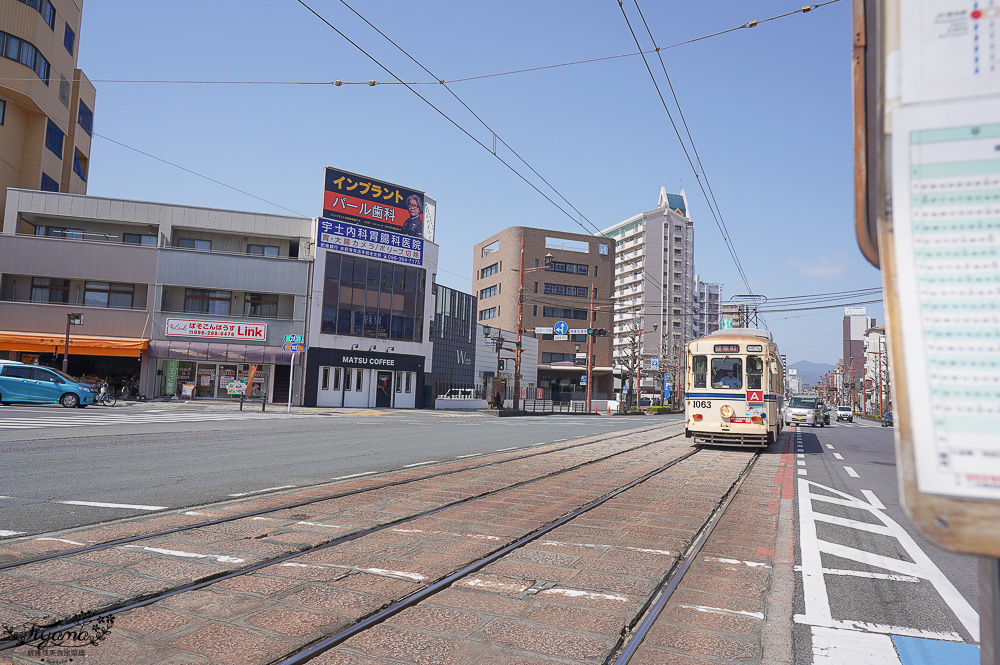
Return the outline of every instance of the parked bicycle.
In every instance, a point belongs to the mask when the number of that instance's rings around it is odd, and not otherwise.
[[[114,406],[117,400],[107,381],[101,381],[100,383],[98,395],[96,399],[96,403],[106,406]]]

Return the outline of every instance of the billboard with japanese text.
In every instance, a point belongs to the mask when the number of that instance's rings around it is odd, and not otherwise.
[[[386,231],[343,222],[333,219],[320,218],[317,224],[317,245],[322,248],[389,261],[418,265],[422,265],[423,243],[422,239],[390,231]]]
[[[424,193],[356,174],[328,167],[325,174],[325,185],[322,217],[331,220],[336,220],[392,232],[418,238],[424,238],[425,198]],[[433,220],[430,231],[433,238]]]

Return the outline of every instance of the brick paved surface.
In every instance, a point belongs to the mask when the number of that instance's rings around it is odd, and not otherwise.
[[[312,661],[319,664],[455,663],[460,664],[601,663],[643,612],[651,594],[745,464],[750,452],[706,450],[509,555]],[[269,663],[429,585],[471,561],[691,449],[682,437],[465,504],[403,524],[116,616],[112,631],[98,646],[87,647],[85,663],[119,664]],[[678,431],[672,426],[655,434],[628,434],[608,443],[380,490],[136,544],[0,572],[0,622],[17,625],[78,609],[114,604],[176,583],[204,578],[499,487]],[[781,495],[780,456],[765,455],[640,652],[643,663],[760,662],[762,625],[775,542],[777,502]],[[324,495],[315,489],[198,510],[200,516],[166,515],[155,518],[158,525],[231,514],[246,508],[283,505],[293,497]],[[27,646],[0,652],[0,663],[41,663],[41,656]],[[58,536],[76,543],[110,531],[103,527]],[[38,551],[36,541],[24,541],[6,549],[16,558]],[[337,489],[378,485],[370,478],[337,485]],[[176,558],[164,552],[200,553],[200,558]],[[110,529],[114,534],[130,532],[124,522]]]

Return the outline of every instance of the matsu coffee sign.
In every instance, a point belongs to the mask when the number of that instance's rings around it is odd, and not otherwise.
[[[245,340],[266,341],[267,333],[267,324],[257,324],[237,323],[225,321],[198,320],[175,318],[167,318],[165,324],[165,335],[170,336],[183,336]]]

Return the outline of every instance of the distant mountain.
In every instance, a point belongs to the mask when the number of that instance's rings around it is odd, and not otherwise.
[[[828,372],[832,371],[835,367],[829,364],[815,363],[808,361],[801,361],[788,365],[788,368],[793,368],[798,370],[798,375],[802,380],[804,385],[813,386],[820,382],[822,376]]]

